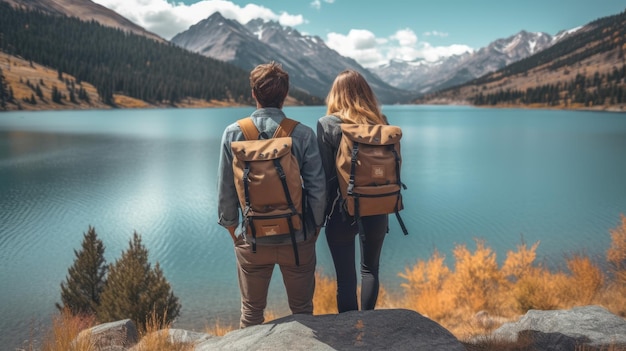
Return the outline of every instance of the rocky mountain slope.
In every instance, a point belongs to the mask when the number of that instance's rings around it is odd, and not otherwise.
[[[512,63],[523,59],[541,51],[553,45],[576,31],[565,31],[555,37],[543,32],[532,33],[525,31],[520,32],[507,38],[497,39],[487,46],[474,52],[461,55],[455,55],[436,62],[429,62],[424,60],[408,61],[393,61],[388,64],[369,69],[394,87],[424,93],[432,92],[460,84],[498,70]]]

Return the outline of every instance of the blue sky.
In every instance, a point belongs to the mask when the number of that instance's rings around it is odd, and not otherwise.
[[[411,1],[401,0],[271,0],[254,2],[239,0],[92,0],[110,8],[147,29],[168,39],[217,11],[221,12],[224,16],[244,23],[253,18],[261,18],[277,21],[302,33],[321,37],[327,45],[342,54],[353,58],[366,67],[383,64],[392,59],[414,60],[423,59],[434,61],[440,58],[484,47],[494,40],[511,36],[522,30],[547,33],[554,36],[558,31],[575,28],[598,18],[620,13],[625,10],[626,4],[618,0],[532,0],[520,1],[498,0],[415,0]]]

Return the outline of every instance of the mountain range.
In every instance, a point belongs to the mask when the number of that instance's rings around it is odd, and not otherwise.
[[[220,13],[214,13],[209,17],[192,26],[187,30],[178,34],[171,39],[172,43],[197,53],[231,63],[246,70],[253,68],[258,63],[273,60],[282,63],[290,73],[293,84],[299,88],[315,96],[324,97],[337,74],[345,69],[353,69],[363,73],[381,101],[387,104],[407,102],[407,99],[460,84],[492,72],[544,50],[576,32],[576,30],[564,31],[555,36],[540,32],[534,33],[523,31],[507,38],[496,40],[485,47],[474,52],[448,57],[436,62],[420,60],[410,62],[396,60],[382,66],[367,69],[358,64],[355,60],[342,56],[327,46],[322,39],[316,36],[303,35],[293,28],[280,26],[277,22],[255,19],[243,25],[236,21],[224,18]]]
[[[487,46],[474,52],[451,56],[435,62],[430,62],[422,59],[413,61],[392,61],[388,64],[369,69],[391,85],[401,89],[423,93],[431,92],[458,85],[492,72],[537,53],[553,45],[576,32],[577,28],[573,30],[563,31],[555,36],[540,32],[531,33],[523,30],[518,33],[507,38],[495,40]]]
[[[231,64],[247,71],[262,62],[275,61],[282,63],[289,73],[292,87],[318,98],[325,97],[336,75],[346,69],[353,69],[362,73],[370,84],[383,104],[410,103],[428,101],[423,97],[434,97],[434,92],[443,91],[475,81],[479,78],[495,74],[518,62],[524,61],[565,41],[574,42],[590,30],[590,24],[561,32],[554,36],[544,33],[534,33],[523,31],[508,37],[495,40],[486,47],[460,55],[448,57],[436,62],[422,60],[408,61],[392,61],[385,65],[366,69],[353,59],[341,55],[327,46],[320,37],[301,34],[293,28],[282,26],[276,22],[254,19],[245,24],[225,18],[220,13],[215,13],[173,37],[170,42],[178,47]],[[140,27],[111,10],[96,4],[89,0],[0,0],[18,6],[58,15],[65,15],[99,23],[167,43],[163,38]],[[576,50],[585,50],[595,47],[592,43]],[[551,55],[550,60],[560,59]],[[322,101],[319,99],[307,99],[311,101]],[[452,98],[447,96],[446,101]]]
[[[622,13],[598,19],[566,34],[546,49],[492,72],[458,85],[428,94],[419,98],[413,103],[468,103],[481,106],[518,106],[587,109],[607,109],[618,111],[626,110],[626,10]]]
[[[322,39],[317,36],[303,35],[293,28],[282,26],[275,21],[252,20],[244,25],[234,20],[226,19],[219,13],[214,13],[209,17],[192,26],[187,30],[171,38],[172,43],[197,53],[231,63],[248,71],[260,63],[274,61],[281,63],[290,75],[290,83],[314,96],[325,97],[336,75],[346,69],[355,69],[364,75],[382,102],[388,104],[404,102],[413,95],[408,92],[391,86],[374,74],[364,68],[353,59],[342,56],[328,47]]]

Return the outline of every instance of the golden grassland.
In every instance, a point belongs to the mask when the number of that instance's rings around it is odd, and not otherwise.
[[[519,244],[516,251],[508,251],[502,266],[498,265],[495,253],[480,240],[476,240],[476,249],[472,252],[464,245],[457,245],[453,250],[454,266],[449,268],[444,262],[446,257],[436,251],[426,260],[419,260],[398,275],[404,280],[400,296],[389,293],[381,286],[377,309],[398,308],[413,310],[435,321],[451,332],[470,350],[527,350],[532,341],[521,338],[515,343],[498,340],[489,336],[491,332],[506,322],[516,320],[530,309],[551,310],[591,304],[601,305],[618,316],[626,317],[626,216],[620,215],[621,223],[610,231],[611,244],[606,253],[607,272],[603,272],[590,258],[580,255],[572,255],[566,259],[567,271],[552,272],[535,261],[538,242],[531,245],[524,243]],[[94,349],[88,337],[75,339],[81,330],[92,326],[97,322],[91,317],[81,317],[64,312],[54,317],[51,331],[45,339],[42,351],[68,350],[85,351]],[[193,350],[193,345],[172,342],[166,333],[170,326],[158,321],[153,315],[149,319],[147,330],[142,332],[138,350],[164,351],[169,350],[182,351]],[[337,313],[335,294],[336,284],[333,277],[318,272],[314,300],[314,315]],[[215,325],[205,327],[205,332],[218,336],[222,336],[238,327],[222,324],[218,321]],[[282,317],[268,310],[265,316],[266,322]],[[625,350],[620,346],[608,346],[607,351]],[[577,351],[592,350],[582,345]]]

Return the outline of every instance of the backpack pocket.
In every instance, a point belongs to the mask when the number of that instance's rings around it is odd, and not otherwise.
[[[256,237],[260,237],[289,234],[299,230],[302,228],[302,222],[299,214],[295,214],[289,209],[284,210],[276,210],[266,213],[249,213],[246,219],[245,217],[247,233]]]
[[[400,192],[401,187],[397,184],[388,184],[379,186],[367,186],[355,187],[352,194],[346,197],[346,207],[350,216],[355,216],[358,210],[359,216],[367,216],[393,213],[403,209],[402,198]]]

